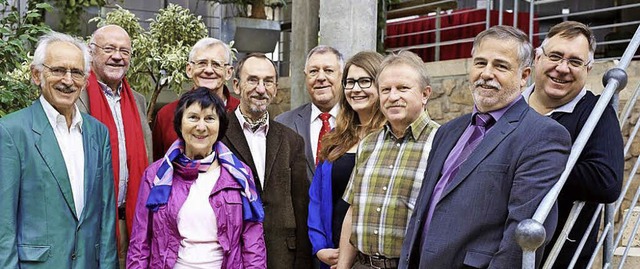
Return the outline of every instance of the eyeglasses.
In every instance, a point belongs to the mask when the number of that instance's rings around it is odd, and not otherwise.
[[[230,66],[227,64],[221,61],[213,60],[208,60],[202,59],[204,60],[190,61],[189,62],[189,63],[194,65],[197,69],[205,69],[210,66],[215,70],[219,71],[223,70],[226,66]]]
[[[95,43],[91,43],[91,45],[92,45],[99,48],[106,54],[111,55],[115,53],[116,52],[120,52],[121,55],[127,57],[131,56],[132,52],[131,49],[123,48],[117,48],[110,46],[103,46],[105,47],[100,46]]]
[[[271,79],[263,79],[253,78],[249,78],[244,81],[247,83],[247,84],[253,87],[257,87],[260,83],[261,80],[265,88],[270,88],[274,87],[276,83]]]
[[[542,52],[545,57],[551,62],[555,64],[559,65],[564,61],[566,61],[570,67],[576,68],[580,68],[586,66],[590,63],[590,61],[585,63],[585,61],[581,59],[577,58],[565,58],[561,55],[557,53],[550,53],[549,55],[545,52],[544,47],[541,47]]]
[[[47,65],[43,64],[42,65],[47,68],[54,77],[58,77],[60,78],[66,76],[67,73],[70,73],[73,80],[83,80],[85,77],[85,72],[81,70],[77,69],[69,69],[62,67],[51,67]]]
[[[366,89],[371,87],[373,82],[373,78],[369,77],[360,77],[362,78],[354,79],[346,79],[343,83],[343,87],[347,90],[351,90],[355,87],[356,83],[358,85],[360,89]]]

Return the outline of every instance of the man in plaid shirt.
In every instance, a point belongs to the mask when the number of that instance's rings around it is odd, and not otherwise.
[[[412,52],[404,51],[397,54],[388,55],[382,63],[376,80],[380,101],[380,108],[387,119],[387,123],[382,130],[369,134],[359,144],[354,171],[343,197],[351,206],[345,217],[340,244],[338,268],[396,268],[408,222],[413,210],[422,181],[433,137],[439,125],[431,120],[424,108],[431,93],[427,71],[421,59]]]

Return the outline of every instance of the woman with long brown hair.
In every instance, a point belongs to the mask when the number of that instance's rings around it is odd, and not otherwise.
[[[341,199],[344,192],[355,164],[355,154],[358,143],[362,138],[373,131],[380,129],[384,125],[385,119],[379,108],[379,101],[377,88],[374,80],[378,72],[383,56],[375,52],[360,52],[347,61],[344,68],[342,82],[344,93],[340,101],[341,109],[337,117],[335,129],[323,137],[322,143],[323,148],[319,156],[319,161],[309,192],[310,198],[308,224],[309,228],[309,235],[313,248],[313,253],[322,263],[320,268],[324,269],[336,264],[338,259],[338,245],[342,224],[349,205]]]

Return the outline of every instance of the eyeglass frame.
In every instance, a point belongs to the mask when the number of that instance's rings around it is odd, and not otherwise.
[[[560,57],[560,59],[554,60],[547,54],[543,46],[540,46],[543,55],[551,62],[555,64],[560,65],[563,63],[561,62],[567,62],[567,66],[573,68],[577,68],[575,69],[586,67],[590,64],[591,64],[591,60],[585,62],[585,61],[579,58],[564,58],[564,57],[557,54],[552,54],[552,56]],[[579,61],[584,63],[576,63],[576,61]],[[578,65],[571,64],[573,63],[571,62],[578,64]]]
[[[82,80],[86,78],[86,74],[87,73],[82,70],[73,68],[66,68],[58,66],[51,67],[43,63],[42,66],[46,67],[53,76],[61,78],[65,77],[68,74],[66,73],[70,74],[72,79],[78,81]],[[59,73],[63,70],[61,69],[64,69],[64,73]],[[74,77],[74,75],[78,75],[81,77]]]
[[[222,71],[226,67],[231,65],[222,61],[220,61],[212,59],[200,59],[202,60],[192,61],[188,61],[189,64],[193,64],[196,69],[198,70],[205,69],[210,66],[213,70]],[[217,69],[214,64],[214,63],[218,65],[220,66]],[[203,62],[206,62],[206,66],[199,66],[201,65],[205,63]]]
[[[274,87],[278,84],[277,83],[274,79],[274,81],[267,81],[266,79],[248,78],[246,79],[240,81],[242,81],[249,85],[253,87],[256,87],[260,85],[260,81],[262,81],[262,85],[266,88],[269,89]]]
[[[373,86],[374,82],[374,78],[370,77],[361,77],[357,79],[355,79],[353,80],[354,84],[349,88],[347,85],[348,81],[349,83],[349,78],[345,79],[342,84],[343,87],[345,91],[350,91],[354,89],[356,84],[357,84],[360,89],[367,89]],[[369,79],[370,81],[369,85],[367,86],[363,86],[361,83],[362,78],[363,79]]]
[[[129,56],[130,58],[133,53],[132,49],[122,48],[117,48],[110,46],[112,45],[102,46],[98,45],[95,43],[90,43],[90,45],[92,45],[101,49],[105,54],[112,55],[118,52],[123,56],[127,57],[128,58]]]

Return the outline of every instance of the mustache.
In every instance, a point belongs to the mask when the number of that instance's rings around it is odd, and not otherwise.
[[[69,93],[73,92],[77,90],[76,88],[72,86],[59,85],[54,87],[56,90],[65,93]]]
[[[262,100],[269,100],[270,98],[266,93],[264,94],[256,94],[249,96],[252,98]]]
[[[393,103],[389,104],[385,104],[384,107],[384,108],[397,107],[406,107],[406,103],[398,101],[398,102]]]
[[[473,83],[474,87],[482,86],[486,86],[494,88],[498,90],[501,90],[501,84],[495,80],[489,80],[487,81],[481,78],[480,78]]]

